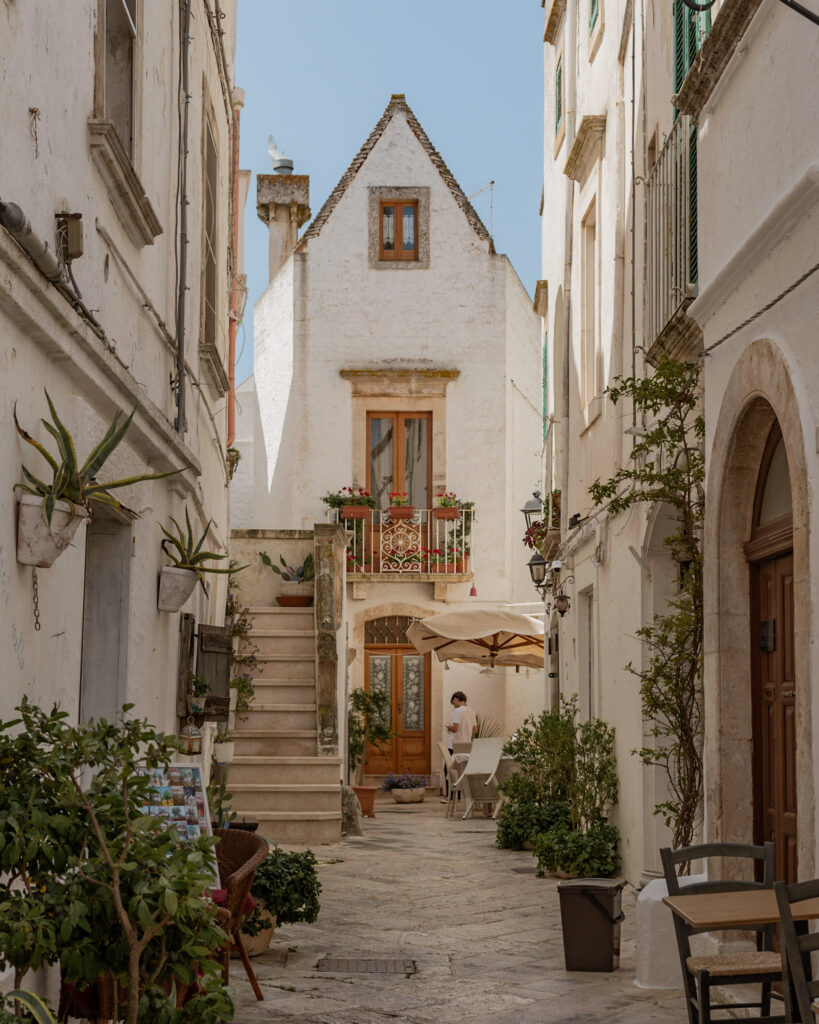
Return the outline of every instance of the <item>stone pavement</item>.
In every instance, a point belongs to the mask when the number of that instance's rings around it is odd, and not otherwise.
[[[365,819],[365,835],[316,849],[323,888],[320,917],[315,925],[287,925],[276,931],[270,950],[253,961],[266,1001],[256,1002],[239,961],[231,962],[231,982],[236,995],[236,1024],[271,1022],[307,1024],[439,1024],[543,1024],[591,1021],[684,1024],[686,1015],[681,992],[639,990],[634,985],[635,891],[626,888],[620,969],[611,974],[567,973],[564,969],[558,897],[555,880],[535,878],[532,854],[498,850],[494,845],[495,823],[488,819],[446,820],[439,799],[430,796],[423,805],[401,805],[378,800],[375,819]],[[417,973],[329,973],[316,968],[325,957],[414,961]]]

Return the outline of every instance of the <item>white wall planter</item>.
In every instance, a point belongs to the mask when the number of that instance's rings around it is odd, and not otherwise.
[[[180,610],[193,592],[197,582],[197,575],[191,570],[165,566],[160,570],[159,587],[157,607],[161,611],[176,612]]]
[[[213,744],[213,755],[217,763],[230,763],[234,760],[235,744],[235,740],[222,743],[217,742]]]
[[[53,512],[51,526],[45,519],[42,497],[25,493],[20,496],[18,509],[17,560],[22,564],[40,567],[50,567],[61,553],[68,547],[80,526],[88,517],[87,511],[66,501],[58,501]]]

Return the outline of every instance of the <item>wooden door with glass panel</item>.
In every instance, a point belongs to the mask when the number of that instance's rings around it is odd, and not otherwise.
[[[380,691],[388,696],[388,704],[385,714],[394,735],[390,743],[368,751],[365,773],[378,775],[407,770],[413,774],[428,774],[430,770],[430,738],[429,719],[430,697],[430,657],[419,653],[406,642],[405,631],[411,621],[408,617],[390,616],[367,624],[366,635],[377,640],[403,640],[403,643],[377,643],[369,639],[365,647],[365,687],[369,692]]]

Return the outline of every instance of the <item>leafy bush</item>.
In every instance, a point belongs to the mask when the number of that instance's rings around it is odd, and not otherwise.
[[[618,846],[619,833],[616,827],[605,823],[597,823],[586,833],[573,829],[565,823],[553,827],[534,838],[533,853],[537,859],[538,875],[543,876],[547,871],[553,873],[561,871],[567,874],[582,877],[612,877],[619,868]]]
[[[286,852],[275,846],[257,869],[251,889],[254,898],[263,902],[266,909],[277,916],[277,925],[302,922],[315,923],[320,908],[319,897],[322,887],[317,874],[317,860],[312,851],[296,852]],[[271,925],[271,918],[257,907],[243,922],[242,930],[253,936]]]
[[[503,786],[503,792],[509,799],[521,803],[528,802],[543,805],[564,801],[568,798],[572,777],[577,709],[577,698],[561,699],[560,708],[546,710],[538,716],[528,716],[522,725],[504,746],[503,753],[515,759],[518,769]]]
[[[536,836],[560,824],[568,824],[570,820],[569,806],[564,802],[558,802],[541,806],[533,803],[510,801],[505,803],[497,819],[496,845],[502,849],[521,850],[528,843],[533,843]]]

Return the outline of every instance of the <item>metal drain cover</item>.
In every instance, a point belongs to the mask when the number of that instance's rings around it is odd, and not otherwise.
[[[403,958],[389,958],[341,957],[326,957],[317,963],[316,970],[323,972],[346,973],[367,973],[401,975],[416,974],[416,964],[414,960]]]

